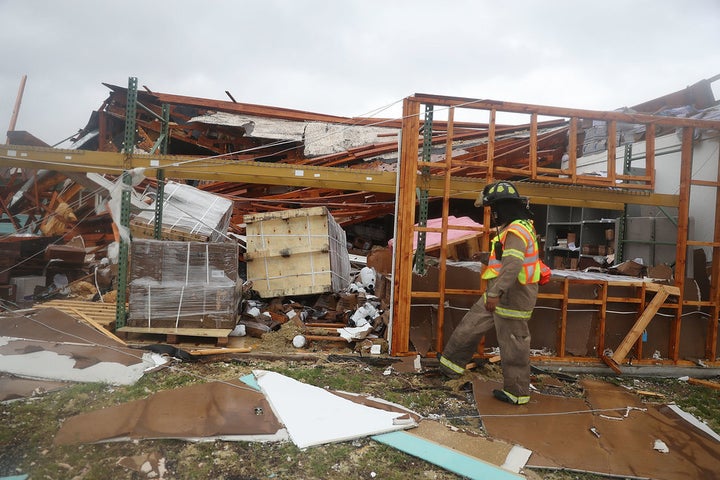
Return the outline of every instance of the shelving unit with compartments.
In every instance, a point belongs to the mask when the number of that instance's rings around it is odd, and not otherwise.
[[[619,211],[591,208],[560,206],[548,206],[546,230],[545,251],[545,261],[552,269],[576,269],[583,257],[590,258],[603,257],[614,254],[617,250],[618,226],[618,221],[623,212]]]

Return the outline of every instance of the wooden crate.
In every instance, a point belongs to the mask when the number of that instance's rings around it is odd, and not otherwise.
[[[253,282],[253,288],[261,297],[266,298],[294,295],[302,295],[340,291],[348,286],[350,279],[350,265],[345,233],[326,208],[320,206],[316,207],[248,215],[245,216],[247,243],[245,258],[247,265],[247,280]]]

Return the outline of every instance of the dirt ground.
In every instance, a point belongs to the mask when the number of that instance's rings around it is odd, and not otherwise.
[[[280,331],[264,335],[262,339],[246,338],[235,340],[233,346],[244,345],[253,349],[247,354],[205,356],[196,362],[172,362],[170,367],[148,373],[134,385],[73,384],[61,389],[2,404],[0,415],[0,476],[28,474],[31,479],[202,479],[244,480],[273,478],[290,479],[455,479],[460,477],[432,464],[366,438],[300,450],[290,442],[267,443],[218,441],[194,443],[182,440],[148,440],[68,446],[53,446],[53,439],[64,420],[78,414],[147,397],[156,392],[216,380],[233,380],[259,369],[270,370],[316,386],[372,395],[407,407],[452,429],[487,438],[467,380],[447,381],[428,360],[420,372],[401,366],[395,359],[382,355],[367,356],[351,345],[333,344],[331,348],[319,341],[299,350],[290,344],[296,330],[283,327]],[[662,379],[609,378],[612,382],[663,393],[662,401],[676,401],[688,411],[702,418],[717,430],[720,420],[720,408],[717,393],[704,388]],[[581,396],[577,382],[564,381],[556,375],[535,371],[534,384],[543,390],[565,396]],[[539,470],[526,470],[526,478],[553,480],[583,479],[588,480],[611,478],[578,472]],[[496,380],[501,378],[500,366],[487,363],[472,374]]]

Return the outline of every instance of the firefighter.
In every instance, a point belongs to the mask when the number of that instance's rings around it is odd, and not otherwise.
[[[516,405],[527,404],[530,399],[530,335],[528,323],[536,302],[541,271],[537,238],[527,200],[521,197],[513,184],[506,181],[499,181],[486,186],[474,206],[491,207],[491,226],[495,226],[497,233],[492,240],[487,264],[483,269],[482,278],[487,280],[487,288],[480,300],[473,305],[453,332],[442,353],[438,355],[441,372],[450,377],[457,377],[465,373],[465,367],[471,360],[484,334],[494,326],[496,330],[500,351],[504,384],[502,390],[493,390],[494,398]]]

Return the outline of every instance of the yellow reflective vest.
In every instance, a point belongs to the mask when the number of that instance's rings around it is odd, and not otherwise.
[[[497,242],[504,246],[506,236],[510,232],[517,234],[523,241],[525,245],[524,253],[514,249],[503,249],[503,256],[508,255],[520,258],[523,262],[523,266],[518,275],[518,282],[524,285],[538,283],[541,275],[541,263],[539,257],[537,238],[535,230],[531,222],[523,219],[512,221],[498,236],[495,236],[492,240],[493,245]],[[495,248],[491,248],[488,264],[482,274],[482,279],[491,279],[498,276],[501,268],[501,260],[496,258]]]

